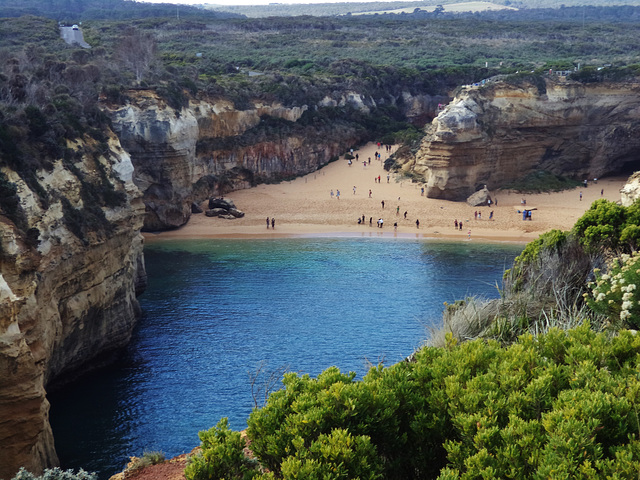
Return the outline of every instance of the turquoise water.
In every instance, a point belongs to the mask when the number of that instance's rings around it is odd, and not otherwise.
[[[198,444],[197,431],[213,427],[223,415],[229,418],[232,429],[245,429],[247,418],[254,404],[250,377],[262,364],[264,372],[273,372],[282,367],[314,376],[333,364],[345,371],[355,371],[360,378],[366,372],[368,362],[390,364],[404,359],[425,341],[429,327],[440,324],[443,303],[473,295],[496,297],[501,275],[520,251],[522,246],[463,243],[448,244],[414,240],[380,239],[313,239],[165,241],[149,245],[144,249],[150,286],[140,299],[144,313],[130,345],[118,365],[95,374],[52,396],[51,420],[62,467],[97,471],[103,479],[125,467],[130,455],[140,455],[146,450],[164,452],[167,457],[187,452]]]

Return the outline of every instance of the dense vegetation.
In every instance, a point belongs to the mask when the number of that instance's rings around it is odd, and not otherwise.
[[[637,230],[640,202],[626,208],[604,200],[596,201],[570,232],[551,231],[530,243],[516,260],[501,299],[502,309],[491,314],[484,308],[483,327],[474,333],[476,339],[460,337],[460,330],[446,329],[441,347],[426,346],[406,361],[386,368],[374,366],[360,382],[332,366],[316,378],[289,373],[284,376],[283,389],[271,394],[263,408],[256,408],[249,417],[247,435],[254,457],[246,456],[244,438],[229,429],[225,418],[209,431],[200,433],[202,452],[194,456],[186,470],[187,480],[240,479],[363,479],[584,478],[636,479],[640,462],[640,336],[624,328],[640,328],[638,283],[640,279],[640,256],[619,253],[636,249],[640,237],[628,233]],[[535,308],[526,310],[514,298],[523,294]],[[467,301],[448,307],[452,311],[465,310]],[[473,323],[478,319],[466,318],[459,321]]]
[[[216,12],[189,6],[180,5],[179,8],[169,2],[165,4],[153,4],[128,0],[0,0],[0,17],[17,17],[25,15],[37,15],[51,18],[70,25],[82,21],[90,19],[103,19],[120,20],[136,18],[179,16],[186,18],[191,18],[195,17],[207,19],[237,17],[237,14]]]
[[[356,381],[353,374],[342,374],[333,366],[314,379],[294,374],[285,375],[283,389],[271,395],[265,406],[252,412],[247,433],[259,464],[245,457],[240,433],[229,431],[224,420],[215,428],[201,434],[203,453],[195,457],[186,471],[188,480],[232,478],[337,479],[361,479],[584,478],[637,479],[637,466],[640,461],[640,425],[638,417],[640,384],[637,374],[640,355],[640,338],[626,330],[613,337],[581,327],[566,333],[556,329],[536,337],[524,335],[508,348],[494,342],[475,341],[458,344],[452,341],[444,348],[425,347],[409,362],[371,369],[362,381]]]

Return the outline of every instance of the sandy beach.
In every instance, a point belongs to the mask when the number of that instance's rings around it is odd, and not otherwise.
[[[292,181],[260,186],[227,194],[225,198],[233,200],[238,209],[246,213],[244,218],[231,220],[207,217],[203,214],[194,214],[185,226],[175,230],[158,233],[145,233],[146,240],[176,238],[269,238],[302,236],[311,237],[330,236],[412,238],[525,243],[552,229],[569,230],[595,199],[602,198],[614,201],[620,200],[620,189],[626,183],[627,177],[599,179],[597,184],[590,182],[588,188],[578,188],[562,192],[525,195],[527,208],[535,207],[531,221],[524,221],[518,212],[523,195],[506,191],[491,191],[492,197],[498,199],[498,206],[484,207],[471,207],[465,202],[456,202],[426,198],[421,195],[421,184],[413,183],[407,178],[384,171],[383,163],[390,153],[372,143],[353,152],[360,157],[350,165],[343,157],[317,171]],[[266,226],[266,217],[275,218],[275,230]],[[462,230],[453,228],[455,220],[464,222]],[[383,228],[376,227],[379,217],[384,220]],[[375,160],[375,151],[381,151],[381,161]],[[357,224],[363,215],[365,219],[364,224]],[[371,165],[363,164],[371,157]],[[474,217],[476,211],[480,213],[479,218]],[[204,201],[203,209],[209,208]],[[493,219],[489,218],[493,210]]]

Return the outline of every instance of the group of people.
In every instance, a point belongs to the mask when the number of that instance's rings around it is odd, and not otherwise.
[[[362,215],[363,216],[357,219],[358,226],[366,223],[365,215]],[[383,228],[384,224],[384,220],[380,217],[377,221],[376,223],[378,228]],[[369,226],[371,227],[373,224],[373,217],[369,217]],[[419,228],[420,224],[420,223],[419,219],[416,219],[415,224],[416,224],[416,228]],[[394,224],[394,230],[397,230],[398,225],[396,221]],[[407,212],[405,212],[405,214],[404,218],[406,219],[406,216]],[[462,223],[459,224],[462,226]]]

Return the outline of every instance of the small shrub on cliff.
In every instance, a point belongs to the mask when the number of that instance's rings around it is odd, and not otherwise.
[[[627,224],[627,208],[607,200],[599,199],[592,203],[591,207],[585,213],[575,224],[574,230],[583,245],[588,248],[594,250],[603,247],[614,249],[621,247],[621,235]],[[632,218],[632,223],[637,224],[636,218]],[[635,212],[634,208],[631,212]]]
[[[201,441],[201,452],[191,457],[185,471],[186,480],[230,480],[234,479],[243,480],[249,480],[259,473],[256,462],[246,456],[244,452],[246,444],[240,433],[228,429],[228,418],[222,418],[216,426],[207,431],[202,431],[198,434]]]
[[[142,457],[132,457],[130,462],[127,466],[125,472],[125,478],[129,478],[134,476],[140,471],[145,468],[150,466],[159,464],[165,462],[165,457],[162,452],[154,451],[145,451]]]
[[[72,470],[61,470],[60,468],[46,469],[41,476],[37,476],[27,471],[23,466],[14,477],[12,480],[97,480],[97,474],[84,471],[86,470],[80,469],[77,473]]]

